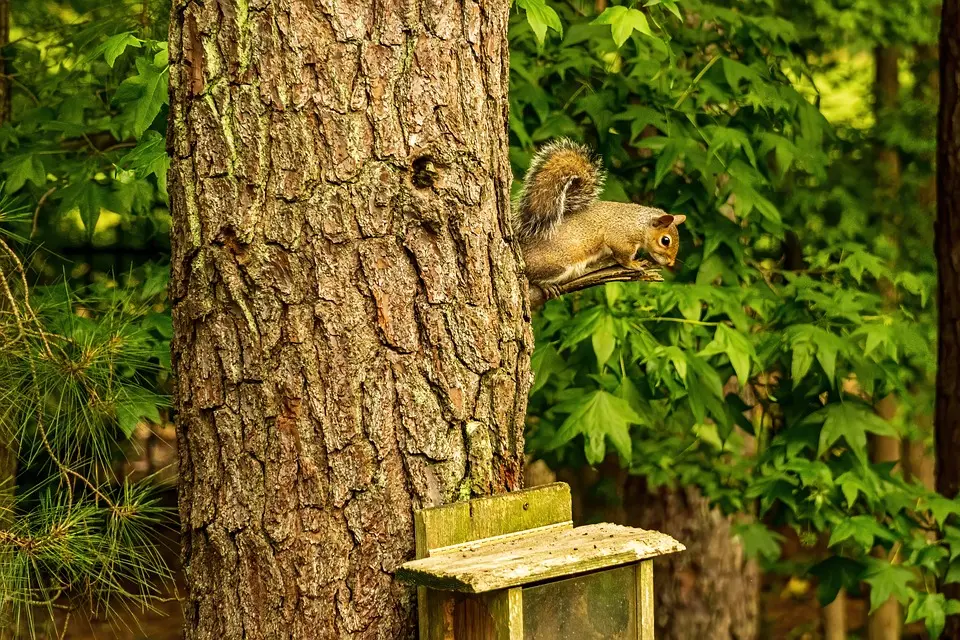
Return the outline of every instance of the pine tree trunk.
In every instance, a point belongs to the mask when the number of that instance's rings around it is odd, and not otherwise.
[[[181,516],[187,591],[184,601],[187,640],[405,638],[415,633],[414,592],[391,578],[396,567],[413,555],[412,509],[522,486],[523,429],[532,342],[525,289],[515,248],[508,241],[509,215],[507,2],[448,3],[270,0],[174,1],[171,24],[171,153],[173,357],[177,394]]]
[[[938,292],[939,314],[939,333],[937,391],[935,416],[936,468],[936,488],[942,494],[952,499],[960,493],[960,406],[960,0],[945,0],[942,9],[940,41],[940,106],[937,160],[938,178],[936,236],[935,244],[939,276]],[[960,616],[949,616],[943,637],[960,638]],[[948,598],[960,599],[960,584],[949,584],[942,587]]]

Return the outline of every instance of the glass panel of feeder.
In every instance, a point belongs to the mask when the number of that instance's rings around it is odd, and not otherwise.
[[[637,607],[636,591],[637,587],[636,564],[543,584],[523,589],[523,612],[524,640],[635,640],[638,636],[636,611]]]

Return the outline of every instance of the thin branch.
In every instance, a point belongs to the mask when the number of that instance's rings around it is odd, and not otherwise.
[[[689,96],[709,69],[721,58],[719,54],[713,57],[698,74],[676,102],[673,108],[678,109]]]
[[[657,268],[647,261],[643,261],[644,268],[640,270],[630,269],[617,265],[591,272],[562,284],[543,287],[531,284],[529,288],[530,306],[535,310],[539,309],[546,301],[566,294],[611,282],[629,282],[633,281],[656,282],[662,282],[663,279]]]
[[[30,237],[31,240],[37,233],[38,227],[39,212],[46,200],[58,187],[54,186],[48,189],[39,199],[34,212]]]

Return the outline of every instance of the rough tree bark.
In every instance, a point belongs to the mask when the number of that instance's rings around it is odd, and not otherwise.
[[[517,251],[508,240],[509,215],[507,2],[465,2],[286,0],[174,0],[171,23],[170,125],[172,232],[173,367],[176,374],[183,556],[188,587],[184,602],[187,639],[411,638],[415,624],[413,592],[392,580],[393,569],[413,554],[412,508],[521,487],[524,418],[532,341]]]
[[[939,342],[935,424],[936,467],[936,489],[943,495],[954,499],[960,492],[960,430],[960,0],[945,0],[942,7],[940,41],[940,104],[937,151],[937,218],[935,226],[935,246],[938,265]],[[960,638],[960,616],[950,616],[947,620],[944,637]],[[949,584],[942,587],[948,598],[960,599],[960,584]]]

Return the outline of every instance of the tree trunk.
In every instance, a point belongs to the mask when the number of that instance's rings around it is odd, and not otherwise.
[[[10,0],[0,0],[0,126],[11,118],[11,110],[12,104],[9,80],[7,76],[8,72],[6,61],[7,54],[6,49],[9,43],[10,5]]]
[[[880,46],[875,49],[875,63],[874,104],[875,116],[881,129],[899,103],[899,52],[896,48]],[[892,596],[868,617],[867,636],[868,640],[899,640],[901,633],[902,614],[899,602]],[[878,189],[888,198],[895,201],[901,181],[900,157],[897,150],[882,145],[878,150],[878,173],[881,177]],[[901,441],[898,437],[871,435],[872,457],[874,462],[899,462],[901,457]],[[887,421],[893,420],[898,410],[898,398],[892,394],[880,400],[876,407],[878,414]],[[881,225],[883,232],[895,247],[898,243],[898,221],[891,218],[891,212],[881,212]],[[896,309],[896,291],[892,282],[882,282],[881,286],[887,309]],[[876,557],[887,557],[887,551],[879,545],[872,551]]]
[[[711,509],[708,502],[694,486],[675,490],[659,489],[651,492],[642,478],[633,476],[628,479],[626,487],[627,520],[625,524],[665,532],[686,544],[687,552],[655,559],[656,591],[656,627],[658,640],[687,640],[699,638],[715,640],[751,640],[758,637],[760,620],[759,603],[760,576],[758,565],[745,557],[741,544],[731,533],[733,519],[722,515],[717,509]]]
[[[937,386],[935,417],[936,485],[938,491],[949,498],[955,498],[960,492],[960,427],[960,0],[945,0],[942,7],[940,42],[940,108],[937,151],[938,195],[935,247],[938,265],[939,340]],[[944,637],[960,638],[960,616],[949,616]],[[960,584],[949,584],[942,587],[946,597],[960,599]]]
[[[327,0],[224,0],[204,3],[175,0],[171,20],[170,126],[172,231],[173,368],[177,379],[180,504],[187,590],[184,602],[187,639],[405,638],[415,633],[414,591],[392,580],[395,568],[414,554],[413,508],[522,487],[524,419],[532,338],[518,252],[509,241],[508,82],[507,3],[331,2]]]
[[[931,490],[935,488],[934,455],[928,444],[933,441],[933,415],[925,411],[915,418],[915,422],[924,434],[924,438],[906,441],[902,463],[904,467],[905,477]],[[936,45],[917,45],[912,70],[915,81],[913,93],[914,99],[934,102],[939,94],[938,52]],[[936,206],[936,177],[935,173],[921,183],[918,194],[918,200],[920,205],[933,211]],[[932,539],[936,534],[930,530],[926,536]],[[933,10],[939,19],[939,5]],[[930,157],[931,162],[936,158]]]
[[[824,640],[847,640],[847,618],[846,614],[847,600],[845,589],[840,589],[837,594],[836,598],[830,603],[822,608],[822,616],[824,628],[823,636]]]
[[[661,531],[681,541],[688,548],[684,553],[655,559],[655,614],[657,640],[686,640],[700,638],[715,640],[752,640],[759,635],[759,570],[756,563],[746,559],[739,541],[731,535],[732,519],[709,507],[708,501],[694,488],[649,490],[643,478],[629,475],[620,465],[617,456],[611,454],[599,466],[557,470],[556,479],[571,484],[574,520],[578,523],[611,522]]]
[[[882,123],[888,116],[890,112],[896,109],[899,101],[899,51],[893,47],[880,46],[875,49],[874,54],[875,61],[874,112],[878,123]],[[890,182],[882,182],[880,188],[895,195],[900,182],[901,173],[899,155],[895,149],[880,147],[878,151],[878,161],[881,176],[887,178]]]

